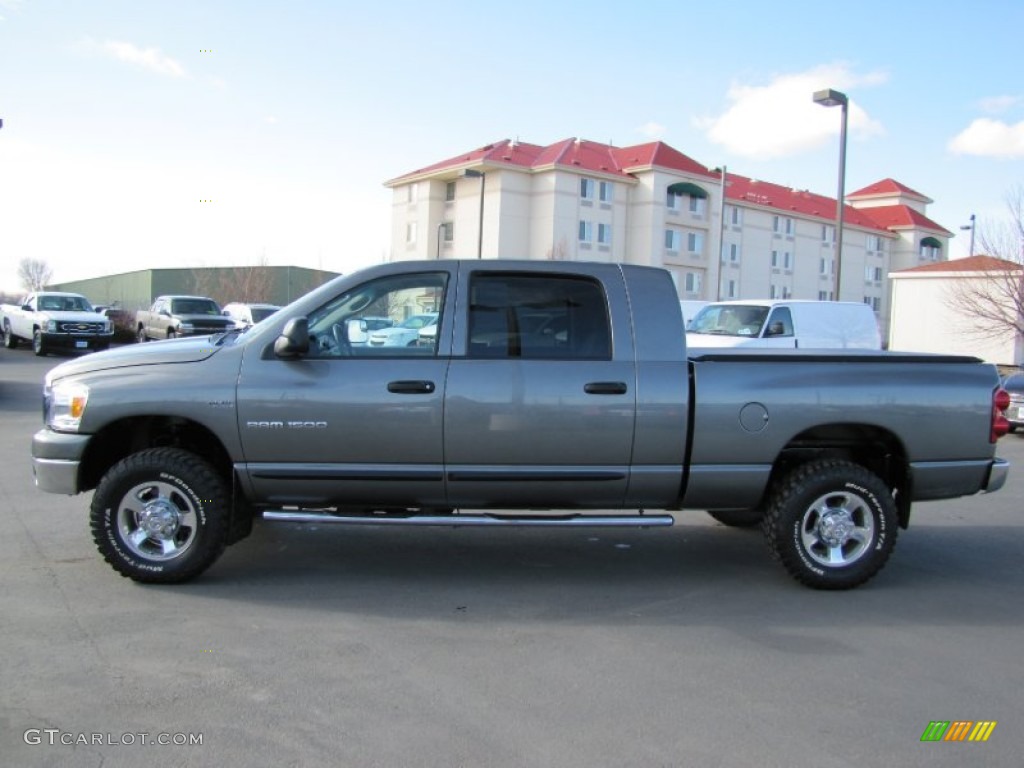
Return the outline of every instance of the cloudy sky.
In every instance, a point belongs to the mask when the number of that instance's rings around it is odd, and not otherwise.
[[[840,112],[812,104],[811,92],[830,86],[851,98],[847,191],[891,177],[935,199],[928,214],[957,236],[950,256],[966,256],[968,236],[958,231],[976,213],[980,227],[1005,217],[1005,197],[1024,180],[1024,1],[976,0],[969,5],[865,0],[843,6],[809,2],[754,3],[592,2],[309,2],[0,0],[0,289],[18,292],[17,263],[23,256],[47,260],[56,282],[149,267],[253,264],[260,260],[347,272],[383,259],[389,247],[390,196],[384,180],[505,137],[544,145],[572,137],[625,145],[660,139],[708,166],[835,196]]]

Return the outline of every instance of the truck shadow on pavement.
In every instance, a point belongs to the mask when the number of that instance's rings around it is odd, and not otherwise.
[[[1022,613],[1008,608],[1024,601],[1024,573],[1018,564],[1017,530],[919,525],[902,534],[890,563],[873,581],[847,592],[814,591],[796,584],[771,557],[758,530],[738,530],[690,519],[668,530],[460,530],[337,528],[283,524],[258,526],[252,537],[232,549],[193,585],[156,588],[186,590],[191,596],[334,612],[453,621],[510,621],[537,620],[589,624],[677,624],[734,623],[752,626],[890,626],[920,622],[956,625],[1021,625]]]

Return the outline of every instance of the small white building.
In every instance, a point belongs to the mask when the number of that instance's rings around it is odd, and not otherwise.
[[[1024,360],[1024,340],[1011,330],[994,336],[984,331],[983,320],[965,311],[964,305],[976,292],[969,286],[998,285],[1008,278],[1022,280],[1024,272],[1020,264],[988,256],[976,255],[971,257],[924,265],[890,273],[892,311],[888,337],[890,350],[971,355],[999,365],[1020,366]]]

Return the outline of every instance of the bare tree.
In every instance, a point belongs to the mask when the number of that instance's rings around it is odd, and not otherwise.
[[[24,258],[19,261],[18,273],[19,280],[26,291],[31,292],[42,290],[52,277],[52,270],[44,259]]]
[[[979,230],[977,239],[988,258],[979,257],[977,271],[965,274],[954,283],[947,297],[947,304],[968,321],[971,334],[979,338],[996,339],[1024,335],[1024,185],[1018,185],[1005,196],[1009,220],[987,224]]]

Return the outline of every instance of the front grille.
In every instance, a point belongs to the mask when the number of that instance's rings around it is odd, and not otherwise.
[[[59,322],[58,327],[59,331],[63,333],[86,334],[95,334],[102,333],[104,329],[104,324],[97,322]]]

